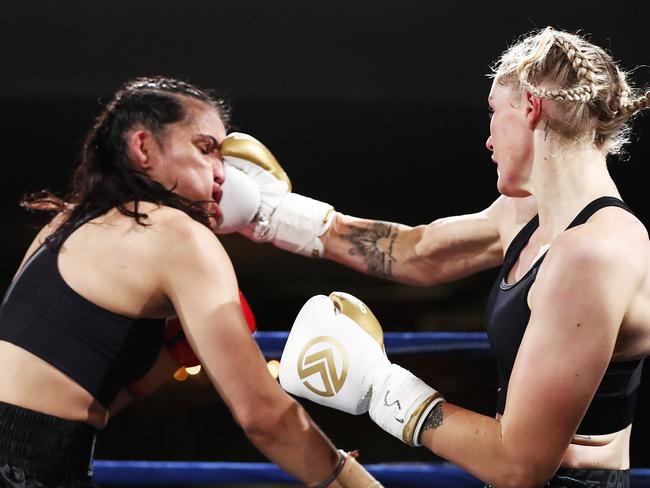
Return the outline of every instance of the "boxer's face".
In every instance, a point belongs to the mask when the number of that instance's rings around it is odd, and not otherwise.
[[[490,135],[485,145],[492,153],[492,160],[497,166],[498,181],[497,188],[504,195],[515,197],[520,197],[530,195],[527,189],[533,153],[532,134],[526,122],[526,105],[524,100],[518,100],[510,86],[500,84],[496,79],[492,85],[488,101],[491,110]]]
[[[169,126],[161,140],[158,153],[159,163],[150,176],[169,188],[174,187],[174,192],[193,200],[208,201],[206,207],[215,217],[220,218],[218,203],[221,198],[221,185],[224,180],[223,161],[218,149],[226,135],[226,130],[217,110],[207,104],[192,100],[189,104],[191,116],[188,120]]]

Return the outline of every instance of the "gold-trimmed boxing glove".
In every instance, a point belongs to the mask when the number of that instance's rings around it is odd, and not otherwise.
[[[420,446],[419,436],[423,424],[428,414],[436,405],[444,400],[441,395],[407,370],[388,361],[383,344],[383,332],[379,323],[368,307],[357,298],[347,293],[333,292],[328,296],[318,295],[308,300],[299,313],[290,332],[281,360],[279,377],[282,387],[291,394],[314,401],[319,404],[357,415],[368,412],[373,421],[383,429],[411,446]]]
[[[245,221],[248,217],[253,202],[260,202],[251,220],[241,225],[229,223],[216,233],[223,233],[237,231],[257,242],[270,242],[280,248],[310,257],[321,257],[323,253],[323,245],[320,238],[330,227],[334,214],[334,208],[326,203],[291,192],[291,181],[271,152],[260,142],[249,135],[235,132],[228,135],[222,142],[220,149],[226,171],[226,177],[222,186],[223,197],[219,205],[225,221],[234,220],[230,216],[242,216]],[[238,170],[246,176],[249,181],[241,178],[241,174],[232,175],[232,170]],[[251,186],[258,190],[251,190]]]

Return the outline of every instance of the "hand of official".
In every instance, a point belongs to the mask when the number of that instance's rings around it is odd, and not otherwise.
[[[441,395],[407,370],[388,361],[383,344],[383,332],[379,323],[368,307],[354,296],[340,292],[333,292],[329,296],[319,295],[312,298],[303,306],[294,323],[282,355],[279,376],[282,387],[291,394],[311,400],[319,404],[357,415],[369,411],[371,417],[380,427],[409,445],[419,446],[419,436],[422,425],[428,413],[443,399]]]
[[[291,192],[291,183],[287,175],[270,151],[260,142],[247,134],[239,133],[231,133],[225,138],[220,147],[220,152],[223,157],[226,174],[222,189],[223,195],[220,206],[224,221],[216,233],[240,232],[256,242],[270,242],[280,248],[306,256],[319,257],[323,255],[323,244],[319,238],[327,231],[333,219],[334,211],[331,205]],[[248,178],[242,178],[242,174],[236,173],[237,169]]]

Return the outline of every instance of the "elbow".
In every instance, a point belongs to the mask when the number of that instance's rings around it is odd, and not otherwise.
[[[234,417],[243,430],[246,436],[258,447],[270,446],[279,442],[286,436],[287,429],[291,429],[293,423],[297,420],[301,420],[305,415],[300,415],[301,407],[292,398],[285,402],[266,402],[266,406],[262,403]]]
[[[490,479],[485,481],[496,487],[503,488],[542,488],[551,479],[561,464],[566,447],[557,443],[549,442],[535,442],[533,435],[519,429],[515,429],[512,421],[508,422],[506,414],[498,421],[500,442],[496,444],[494,460],[486,474],[490,473]]]
[[[511,469],[505,477],[501,480],[494,482],[494,486],[498,486],[500,488],[541,488],[547,480],[537,480],[527,472],[515,469]]]
[[[554,469],[549,469],[545,466],[536,466],[532,463],[514,461],[508,464],[496,479],[491,482],[491,484],[500,488],[539,488],[544,486],[552,478],[555,471]]]
[[[250,412],[243,416],[235,419],[243,430],[246,436],[256,445],[262,444],[267,445],[274,442],[279,433],[276,419],[277,413],[272,411],[268,408],[260,408],[254,412]]]
[[[272,445],[276,443],[280,435],[279,431],[274,424],[267,419],[260,418],[245,422],[244,424],[240,424],[247,438],[255,445],[259,448]]]

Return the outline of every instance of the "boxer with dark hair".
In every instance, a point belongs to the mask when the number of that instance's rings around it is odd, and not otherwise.
[[[490,135],[486,144],[497,167],[499,197],[489,208],[474,214],[440,219],[417,227],[350,217],[333,211],[331,206],[289,192],[289,187],[261,172],[256,154],[226,156],[226,162],[258,182],[262,203],[256,218],[240,231],[253,239],[311,256],[322,256],[372,275],[410,284],[428,286],[458,279],[488,268],[503,266],[488,301],[487,330],[499,367],[497,418],[486,417],[444,401],[440,394],[382,356],[379,325],[371,326],[357,301],[348,299],[348,321],[339,298],[318,297],[307,302],[296,322],[295,340],[289,340],[283,361],[298,362],[297,352],[324,330],[351,351],[346,383],[335,396],[318,396],[292,377],[293,368],[287,366],[281,383],[294,393],[355,414],[368,410],[377,424],[411,445],[422,445],[497,487],[588,486],[629,487],[629,446],[635,401],[644,358],[650,354],[650,248],[648,232],[623,201],[607,169],[607,156],[618,153],[629,138],[629,120],[650,105],[650,91],[636,91],[609,54],[580,36],[548,28],[528,35],[508,49],[496,64],[488,102],[491,112]]]
[[[309,486],[360,487],[380,486],[348,453],[337,451],[302,408],[273,379],[247,325],[231,261],[214,233],[227,218],[220,210],[221,188],[227,176],[219,149],[226,136],[227,113],[222,102],[188,83],[168,78],[144,78],[126,83],[106,106],[86,138],[70,194],[63,198],[44,192],[23,202],[28,208],[55,211],[53,219],[34,239],[0,306],[0,458],[0,487],[79,487],[91,485],[92,454],[96,431],[106,425],[110,414],[125,404],[130,393],[147,394],[182,363],[199,360],[245,434],[268,458]],[[166,338],[170,350],[164,349],[166,317],[177,316],[190,347],[178,345],[178,329]]]

